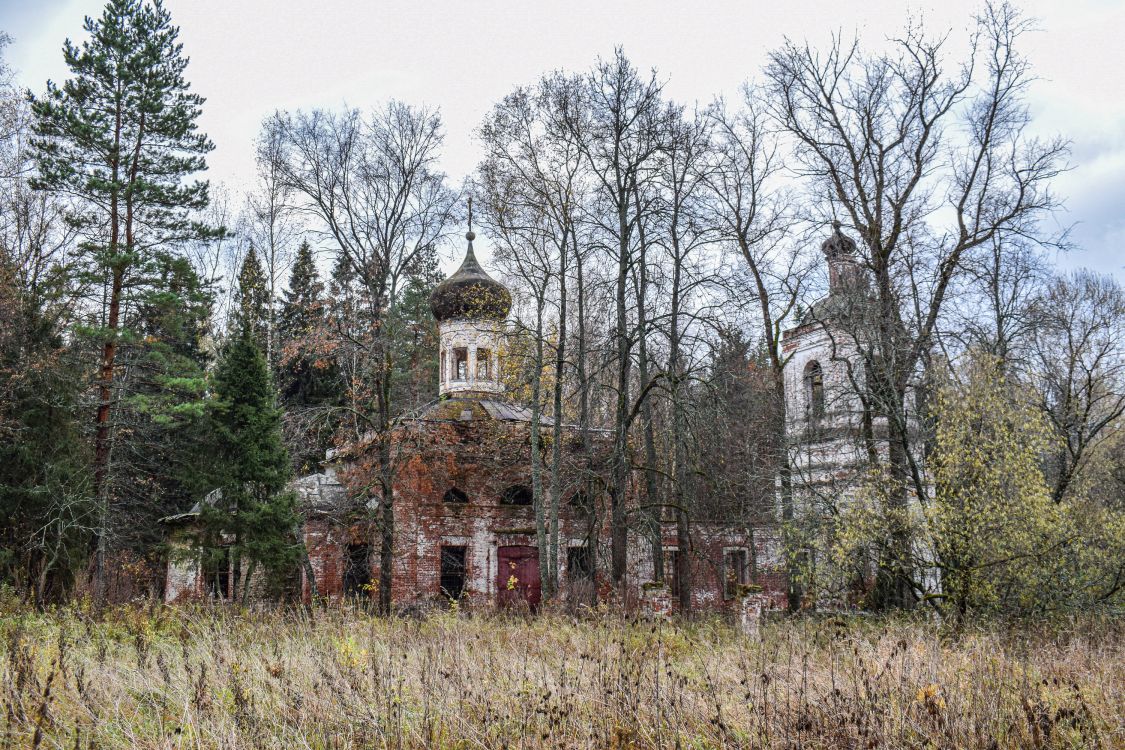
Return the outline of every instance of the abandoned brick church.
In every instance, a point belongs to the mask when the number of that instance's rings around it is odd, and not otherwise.
[[[397,464],[394,488],[395,540],[391,588],[394,605],[401,607],[459,600],[463,606],[538,606],[541,597],[539,553],[531,488],[530,409],[506,399],[501,376],[511,295],[484,271],[474,255],[472,231],[462,266],[433,290],[431,305],[440,333],[439,399],[398,421],[392,442]],[[654,544],[633,530],[628,537],[627,572],[623,586],[610,584],[610,549],[604,488],[609,439],[602,433],[580,436],[576,427],[565,426],[564,452],[571,459],[560,503],[556,567],[562,600],[577,603],[606,602],[631,609],[656,590],[672,602],[680,595],[674,573],[677,554],[689,556],[692,607],[702,612],[731,609],[740,585],[757,584],[779,605],[784,605],[785,586],[777,530],[713,523],[694,524],[690,550],[679,550],[675,526],[669,522],[661,528],[667,586],[651,586]],[[354,502],[341,478],[364,455],[362,444],[330,455],[321,472],[295,480],[292,487],[299,495],[308,560],[300,584],[304,597],[373,596],[377,583],[380,533],[373,519],[376,502]],[[165,601],[230,597],[232,571],[221,567],[205,571],[188,551],[192,520],[200,507],[168,520],[185,553],[172,556],[166,576]],[[630,509],[636,513],[635,497],[630,496]]]

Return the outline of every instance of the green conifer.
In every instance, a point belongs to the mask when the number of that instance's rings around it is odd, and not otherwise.
[[[281,415],[265,358],[247,329],[242,329],[226,346],[215,373],[212,424],[215,451],[214,474],[218,491],[203,505],[201,546],[207,554],[219,549],[224,538],[231,539],[236,581],[245,564],[248,580],[258,566],[265,567],[271,586],[281,586],[295,570],[299,548],[292,531],[298,524],[294,494],[285,490],[291,475],[288,455],[282,442]]]
[[[255,248],[251,245],[240,268],[236,311],[233,320],[234,328],[248,333],[263,352],[269,352],[268,339],[269,310],[271,302],[264,270]]]
[[[98,349],[97,389],[93,460],[94,493],[101,508],[95,526],[97,537],[95,579],[97,600],[104,599],[108,531],[112,525],[110,460],[113,437],[120,432],[111,421],[118,396],[117,346],[128,334],[122,319],[134,294],[143,288],[156,260],[174,243],[215,236],[222,232],[200,224],[195,213],[208,203],[208,183],[187,178],[205,168],[205,156],[214,146],[196,125],[204,99],[190,91],[184,73],[188,62],[169,13],[159,1],[109,0],[99,19],[87,18],[84,28],[89,37],[79,46],[67,41],[62,52],[71,76],[61,87],[49,82],[46,95],[32,101],[35,136],[33,144],[38,175],[34,186],[75,198],[70,221],[82,231],[87,281],[104,287],[105,313],[102,327],[91,332]]]
[[[279,340],[280,348],[278,374],[280,398],[287,414],[286,432],[295,468],[302,474],[315,471],[332,442],[338,416],[331,407],[340,405],[343,394],[342,383],[326,330],[326,304],[323,285],[320,281],[311,247],[303,242],[299,249],[279,316]]]

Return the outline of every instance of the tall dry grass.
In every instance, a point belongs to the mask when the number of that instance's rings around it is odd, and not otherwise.
[[[524,619],[442,614],[423,619],[380,620],[348,608],[297,612],[129,607],[93,617],[76,607],[43,614],[7,607],[0,626],[0,748],[503,748],[782,748],[1026,748],[1125,747],[1125,672],[1121,623],[1102,621],[1031,630],[979,628],[951,634],[927,622],[823,619],[771,622],[758,643],[717,621],[679,625],[628,622],[606,615],[583,621],[559,617]]]

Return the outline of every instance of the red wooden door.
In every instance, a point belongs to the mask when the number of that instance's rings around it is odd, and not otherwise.
[[[509,606],[525,601],[531,610],[535,610],[540,602],[541,596],[541,582],[539,572],[538,548],[527,546],[506,546],[498,548],[497,601],[502,606]]]

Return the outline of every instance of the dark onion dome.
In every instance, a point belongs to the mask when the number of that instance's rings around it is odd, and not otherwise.
[[[857,246],[854,240],[841,232],[842,224],[838,221],[833,221],[834,233],[822,243],[821,250],[828,260],[846,259],[855,257],[857,250]]]
[[[464,261],[458,270],[435,287],[430,297],[430,304],[434,317],[439,321],[458,319],[505,319],[511,307],[511,294],[504,285],[491,278],[483,269],[475,257],[472,242],[476,235],[470,230],[466,235],[468,246]]]

